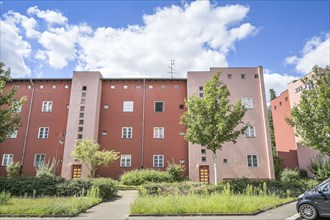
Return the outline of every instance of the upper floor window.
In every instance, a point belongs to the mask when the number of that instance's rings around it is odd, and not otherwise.
[[[257,75],[256,73],[254,76],[255,79],[258,79],[259,77],[258,73]]]
[[[66,89],[69,89],[69,85],[64,85],[65,90]]]
[[[87,91],[87,86],[82,86],[82,91]]]
[[[124,101],[123,104],[123,112],[133,112],[133,110],[134,102],[132,101]]]
[[[149,89],[153,89],[153,85],[149,85],[148,87]]]
[[[9,134],[8,134],[7,138],[17,138],[17,132],[19,131],[16,130],[14,131]]]
[[[246,75],[245,74],[241,74],[241,79],[246,79]]]
[[[13,105],[15,109],[15,112],[21,112],[22,108],[22,104],[21,104],[17,101],[13,101]]]
[[[303,88],[302,86],[297,86],[299,87],[295,88],[295,92],[297,93],[301,91]]]
[[[42,112],[51,112],[52,110],[52,101],[43,101],[42,108]]]
[[[111,89],[115,89],[115,85],[111,85],[110,87]]]
[[[30,90],[32,86],[31,85],[27,85],[26,89],[27,88],[29,90]]]
[[[38,138],[40,139],[44,139],[48,138],[49,130],[49,128],[47,127],[39,127]]]
[[[177,90],[179,89],[179,85],[174,85],[174,89]]]
[[[255,126],[251,125],[249,125],[246,129],[244,133],[245,133],[245,137],[256,137],[256,135]]]
[[[128,85],[123,85],[123,89],[128,89]]]
[[[199,86],[199,91],[203,91],[203,86]]]
[[[56,85],[52,85],[51,87],[53,90],[56,89]]]
[[[153,167],[164,167],[164,155],[153,155]]]
[[[227,78],[230,79],[232,79],[232,74],[227,74]]]
[[[122,130],[122,138],[127,139],[131,139],[132,137],[132,127],[123,127]]]
[[[166,89],[166,85],[161,85],[161,89],[164,89],[162,90]]]
[[[155,139],[164,139],[164,127],[154,127],[154,135],[153,135]]]
[[[160,101],[155,101],[154,104],[154,111],[157,112],[164,112],[164,102]]]
[[[136,85],[136,89],[141,89],[141,85]]]
[[[131,155],[121,155],[120,162],[120,167],[131,167]]]
[[[2,166],[7,166],[13,162],[13,154],[3,154],[2,162]]]
[[[46,155],[44,154],[35,154],[34,162],[34,166],[37,167],[43,166],[45,162]]]
[[[253,109],[253,102],[252,98],[242,98],[241,100],[243,107],[244,105],[246,109]]]
[[[247,159],[248,167],[258,167],[258,160],[257,155],[247,155]]]
[[[43,85],[39,85],[39,89],[43,89],[45,87]]]

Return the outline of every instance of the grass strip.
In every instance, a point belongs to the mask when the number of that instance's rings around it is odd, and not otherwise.
[[[293,200],[290,198],[283,198],[273,195],[256,196],[236,195],[213,194],[211,195],[198,195],[192,194],[190,195],[178,195],[156,196],[140,196],[132,205],[131,210],[131,214],[210,214],[216,213],[229,214],[246,214],[270,208]]]

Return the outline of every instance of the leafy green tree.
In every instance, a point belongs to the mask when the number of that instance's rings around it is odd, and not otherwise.
[[[313,69],[313,73],[308,75],[301,80],[305,84],[305,88],[302,92],[299,104],[294,106],[291,111],[291,118],[286,118],[287,122],[291,125],[295,127],[296,135],[300,137],[302,144],[320,152],[322,154],[330,156],[330,69],[328,66],[321,71],[316,65]]]
[[[230,93],[227,87],[220,79],[221,73],[216,73],[210,81],[205,84],[204,98],[193,96],[188,97],[185,103],[188,110],[181,117],[181,123],[187,128],[184,138],[194,144],[198,144],[206,147],[213,152],[214,171],[215,185],[218,181],[217,176],[217,160],[216,151],[221,150],[224,143],[229,142],[236,143],[238,136],[244,132],[246,128],[242,120],[246,112],[246,108],[242,105],[240,100],[234,105],[231,104],[229,99]],[[243,125],[239,128],[236,127],[241,124]]]
[[[5,91],[6,84],[11,81],[10,74],[11,73],[10,68],[4,70],[5,64],[0,61],[0,143],[4,141],[7,137],[9,135],[15,131],[22,125],[20,116],[19,115],[18,110],[25,100],[24,96],[20,100],[16,101],[14,97],[17,91],[16,86],[8,91]]]
[[[88,169],[90,172],[90,177],[95,177],[95,174],[98,167],[103,166],[107,166],[112,162],[118,159],[118,153],[113,151],[101,150],[103,151],[99,151],[100,145],[93,140],[85,139],[86,140],[77,141],[71,155],[77,160],[78,160],[85,164]]]

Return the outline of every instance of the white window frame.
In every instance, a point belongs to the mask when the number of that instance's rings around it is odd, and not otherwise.
[[[134,101],[123,101],[123,112],[133,112],[134,110]]]
[[[39,127],[38,135],[38,139],[47,139],[49,135],[49,127]]]
[[[153,167],[157,168],[164,167],[164,155],[153,155]]]
[[[255,155],[247,155],[247,166],[250,167],[259,167],[259,163],[258,156],[254,154]]]
[[[247,109],[253,109],[253,99],[250,97],[243,97],[245,98],[241,98],[241,102],[243,106]]]
[[[153,135],[154,139],[164,139],[164,135],[165,137],[164,132],[165,134],[164,130],[164,127],[154,127],[154,130]]]
[[[46,154],[35,154],[34,159],[34,161],[33,166],[35,167],[39,167],[45,164]],[[37,162],[37,158],[39,157],[38,164]]]
[[[7,138],[12,139],[17,138],[17,136],[18,130],[16,130],[11,133],[7,135]]]
[[[248,126],[244,132],[245,133],[245,137],[256,137],[256,130],[254,125],[248,125]]]
[[[42,106],[42,110],[40,111],[45,112],[52,112],[52,106],[53,102],[51,101],[43,101]]]
[[[154,112],[164,112],[165,110],[165,102],[163,101],[154,101]],[[162,110],[163,111],[156,111],[156,103],[163,103]]]
[[[132,139],[133,128],[131,127],[122,127],[122,138],[125,139]]]
[[[122,156],[121,154],[120,161],[120,167],[131,167],[131,155],[129,154],[123,154]]]
[[[18,112],[21,112],[22,109],[22,104],[19,104],[19,102],[18,101],[13,101],[13,103],[14,105],[18,105],[18,107],[15,112],[19,113]],[[18,104],[19,104],[19,105]]]
[[[13,162],[13,154],[3,154],[2,162],[2,166],[7,166]]]

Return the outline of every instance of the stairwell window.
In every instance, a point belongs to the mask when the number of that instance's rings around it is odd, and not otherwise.
[[[42,108],[42,112],[51,112],[52,110],[52,101],[43,101]]]
[[[242,105],[247,109],[253,109],[253,102],[252,98],[248,98],[244,97],[246,98],[241,98]]]
[[[123,104],[123,112],[133,112],[134,104],[134,102],[132,101],[124,101]]]
[[[122,138],[125,139],[131,139],[132,137],[132,127],[122,127]]]
[[[256,133],[255,126],[251,125],[249,125],[246,129],[244,133],[245,133],[245,137],[256,137]]]
[[[162,101],[155,101],[154,104],[154,111],[157,112],[164,112],[164,102]]]
[[[3,154],[2,162],[2,166],[7,166],[13,162],[13,154]]]
[[[258,167],[258,160],[257,155],[247,155],[247,159],[248,167]]]
[[[154,127],[154,136],[153,134],[154,139],[164,139],[164,127]]]
[[[47,139],[48,137],[49,132],[49,128],[47,127],[39,127],[38,138],[41,139]]]
[[[131,167],[131,155],[121,155],[120,162],[120,167]]]
[[[40,166],[44,165],[46,156],[45,154],[35,154],[34,162],[34,166],[36,167],[40,167]]]
[[[153,167],[164,167],[164,155],[153,155]]]

